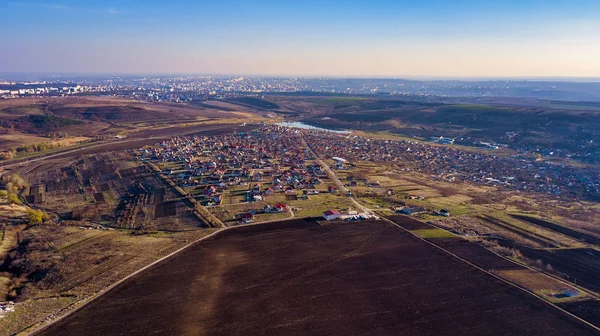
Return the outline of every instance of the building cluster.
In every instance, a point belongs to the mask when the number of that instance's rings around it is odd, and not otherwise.
[[[435,179],[448,182],[463,181],[479,184],[505,187],[511,189],[537,192],[581,198],[600,199],[600,171],[593,167],[576,167],[537,160],[523,156],[498,156],[490,154],[467,151],[447,146],[439,146],[425,143],[406,141],[383,140],[329,133],[316,134],[309,131],[304,138],[312,149],[325,158],[343,157],[352,158],[355,162],[360,160],[393,164],[403,171],[412,171],[430,174]]]
[[[140,150],[141,159],[166,167],[174,167],[164,170],[165,174],[180,186],[189,189],[204,205],[211,206],[221,205],[226,192],[233,189],[243,190],[243,202],[252,202],[263,201],[267,196],[279,193],[285,195],[287,200],[295,200],[299,198],[306,198],[319,193],[318,188],[323,192],[337,193],[333,186],[324,187],[323,180],[328,178],[320,165],[314,161],[311,153],[302,141],[300,132],[290,131],[284,127],[269,126],[256,131],[211,137],[199,136],[177,137],[160,143],[148,149]],[[287,211],[286,205],[281,203],[265,206],[262,213],[273,213]],[[239,218],[245,222],[252,220],[251,216]]]
[[[119,93],[124,91],[153,92],[158,94],[173,93],[190,96],[186,93],[219,95],[229,93],[299,92],[319,92],[353,94],[384,94],[429,97],[467,97],[484,99],[488,97],[530,97],[554,99],[595,101],[599,99],[598,91],[599,83],[579,83],[544,81],[508,80],[473,81],[447,80],[422,80],[393,78],[351,79],[347,78],[309,77],[273,77],[205,76],[133,76],[42,76],[26,82],[23,77],[0,80],[0,90],[7,86],[64,83],[96,88],[98,90],[109,90],[114,93]]]
[[[103,93],[113,91],[110,87],[93,86],[71,85],[67,84],[59,86],[52,84],[39,84],[29,85],[26,84],[13,87],[8,87],[4,89],[0,88],[0,98],[13,98],[37,96],[57,96],[72,95],[84,93]]]
[[[374,139],[352,135],[277,126],[266,126],[253,132],[213,137],[177,137],[142,151],[143,158],[154,161],[181,163],[177,168],[165,171],[184,186],[197,188],[209,200],[208,205],[220,204],[223,190],[234,185],[247,185],[252,187],[246,197],[246,201],[256,201],[273,192],[296,194],[301,197],[309,197],[327,176],[313,159],[311,149],[323,158],[333,159],[335,169],[344,169],[359,161],[367,161],[394,165],[399,171],[429,174],[433,180],[449,182],[464,182],[501,187],[509,189],[585,199],[600,199],[600,171],[592,167],[576,167],[556,164],[523,156],[504,156],[468,151],[451,147],[418,142]],[[270,184],[267,189],[260,184],[266,181]],[[325,192],[338,192],[332,186]]]

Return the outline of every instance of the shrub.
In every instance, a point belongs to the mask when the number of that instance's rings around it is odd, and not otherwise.
[[[27,216],[29,220],[29,224],[33,225],[42,223],[44,219],[44,213],[40,210],[28,209],[27,212]]]
[[[16,194],[12,193],[11,192],[8,196],[8,201],[12,204],[22,204],[21,200],[19,198]]]

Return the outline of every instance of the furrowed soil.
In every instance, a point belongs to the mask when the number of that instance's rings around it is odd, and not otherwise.
[[[532,260],[541,260],[545,264],[549,264],[556,270],[564,274],[567,279],[585,288],[592,290],[596,292],[600,292],[600,253],[596,250],[587,248],[575,249],[566,249],[544,250],[533,249],[522,247],[521,250],[524,256]]]
[[[133,277],[98,299],[43,331],[41,335],[139,335],[160,334],[183,335],[514,335],[592,335],[596,332],[559,311],[552,306],[458,260],[387,222],[359,222],[322,225],[304,220],[295,220],[285,222],[243,227],[224,231]]]

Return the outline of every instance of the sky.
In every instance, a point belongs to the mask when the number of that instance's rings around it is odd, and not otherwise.
[[[409,76],[458,77],[600,77],[600,0],[349,0],[343,1],[321,0],[213,0],[106,0],[22,1],[0,0],[0,72],[107,74],[219,74],[246,75],[399,77]]]

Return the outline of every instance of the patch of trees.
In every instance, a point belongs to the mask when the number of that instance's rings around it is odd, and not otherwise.
[[[43,152],[47,151],[52,149],[61,147],[60,143],[41,142],[41,143],[25,145],[20,146],[16,148],[15,149],[15,153],[18,154],[28,153]]]
[[[11,175],[6,175],[2,176],[2,181],[5,186],[5,190],[0,191],[0,196],[7,197],[8,202],[12,204],[23,204],[18,195],[18,192],[27,186],[27,184],[23,178],[16,174]]]
[[[276,104],[262,99],[251,97],[240,97],[238,98],[232,98],[231,101],[243,104],[261,108],[266,109],[278,109],[280,106]]]
[[[54,149],[63,147],[59,142],[51,143],[53,142],[40,142],[42,143],[22,145],[12,149],[5,152],[0,153],[0,160],[9,160],[21,155],[35,153],[42,153]]]
[[[27,115],[27,121],[34,126],[38,128],[57,128],[74,125],[79,125],[84,123],[82,121],[64,118],[54,116],[46,115]]]

